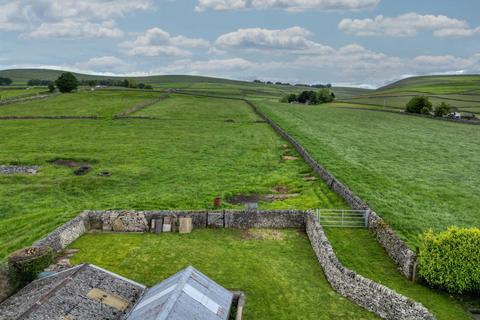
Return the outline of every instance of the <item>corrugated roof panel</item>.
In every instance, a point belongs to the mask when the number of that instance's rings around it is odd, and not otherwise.
[[[216,283],[192,267],[183,270],[147,291],[143,298],[139,301],[127,320],[132,320],[182,320],[187,319],[210,320],[224,320],[228,319],[233,298],[233,294]]]

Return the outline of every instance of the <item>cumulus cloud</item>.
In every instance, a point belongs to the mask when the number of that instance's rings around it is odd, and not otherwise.
[[[250,9],[281,9],[289,11],[322,10],[355,10],[371,8],[377,5],[381,0],[199,0],[195,10],[198,11],[212,10],[219,11],[233,10]]]
[[[110,26],[116,18],[121,17],[133,11],[142,10],[146,10],[152,8],[152,0],[139,0],[135,1],[123,0],[91,0],[87,1],[67,0],[18,0],[14,1],[6,0],[0,0],[0,29],[9,30],[24,30],[28,35],[43,37],[56,37],[65,38],[71,35],[73,38],[86,37],[116,37],[122,35],[119,29]],[[60,30],[56,31],[49,31],[48,28],[62,28],[63,26],[67,29],[64,33]]]
[[[113,21],[108,21],[101,23],[96,23],[72,21],[61,21],[63,22],[43,23],[35,30],[25,35],[30,38],[60,38],[69,39],[92,38],[96,37],[99,38],[118,38],[124,35],[123,31],[117,28]]]
[[[297,26],[285,29],[278,29],[274,30],[258,28],[242,29],[222,35],[216,39],[215,45],[221,48],[228,49],[235,49],[237,48],[251,50],[264,50],[270,52],[278,51],[283,52],[310,54],[314,52],[328,53],[332,51],[330,47],[317,43],[308,39],[312,34],[309,30]]]
[[[338,28],[346,33],[361,36],[385,36],[404,37],[415,36],[420,30],[432,30],[436,36],[447,36],[455,34],[460,35],[462,30],[468,30],[468,23],[462,20],[452,18],[442,15],[421,15],[413,12],[394,17],[387,17],[380,15],[372,19],[344,19],[339,23]]]
[[[114,56],[105,56],[101,57],[96,57],[92,58],[85,62],[78,63],[74,66],[81,70],[91,71],[98,72],[109,72],[111,73],[116,72],[120,72],[124,71],[129,68],[129,64],[121,59]]]
[[[174,56],[187,57],[192,55],[192,52],[188,49],[201,48],[209,48],[210,44],[209,41],[199,38],[191,38],[180,35],[178,36],[172,36],[167,32],[162,29],[156,27],[148,30],[141,34],[131,41],[127,41],[121,44],[121,47],[126,48],[129,55],[136,55],[153,57],[156,56]]]

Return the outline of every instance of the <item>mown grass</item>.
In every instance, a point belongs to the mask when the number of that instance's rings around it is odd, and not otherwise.
[[[24,120],[2,121],[0,128],[0,164],[18,164],[41,165],[40,173],[35,176],[0,176],[0,259],[16,249],[30,244],[85,209],[199,209],[212,208],[213,198],[222,196],[224,208],[235,207],[225,202],[230,196],[242,193],[272,194],[274,186],[287,186],[290,193],[300,194],[287,200],[259,204],[264,208],[280,208],[345,207],[343,201],[319,181],[305,181],[303,174],[311,171],[303,161],[283,161],[283,154],[294,154],[267,124],[250,122],[233,123],[221,121],[201,121],[202,108],[206,108],[216,101],[207,100],[188,110],[181,121],[173,120],[166,121],[133,119],[111,120]],[[55,165],[49,162],[57,158],[84,161],[94,166],[92,172],[85,176],[75,176],[72,169]],[[248,110],[237,102],[222,99],[220,103],[233,104],[229,107],[238,111],[236,118],[249,117]],[[112,177],[96,176],[101,171],[112,172]],[[250,111],[253,120],[255,115]]]
[[[472,126],[379,112],[338,108],[334,105],[314,107],[267,102],[258,104],[268,114],[307,148],[317,160],[366,201],[414,248],[418,243],[418,235],[428,228],[439,230],[452,225],[471,227],[480,225],[480,177],[477,173],[480,163],[480,127]]]
[[[147,100],[151,100],[159,97],[161,93],[157,92],[133,91],[123,91],[117,90],[115,91],[81,91],[74,93],[60,95],[46,99],[10,104],[4,106],[0,106],[0,116],[89,116],[106,117],[110,118],[124,110],[141,103]]]
[[[421,303],[433,313],[438,320],[462,319],[469,320],[470,316],[457,299],[437,290],[429,288],[420,284],[416,284],[402,276],[397,270],[397,266],[389,257],[370,232],[366,229],[325,228],[326,233],[334,249],[337,256],[344,266],[353,270],[367,278],[382,284],[416,301]]]
[[[190,235],[168,234],[155,235],[149,234],[86,234],[69,247],[81,250],[73,258],[72,263],[92,263],[147,285],[152,286],[191,264],[226,288],[245,291],[247,298],[244,315],[244,319],[326,319],[376,319],[374,315],[353,304],[333,291],[326,280],[305,234],[296,230],[266,230],[256,231],[253,235],[246,231],[227,229],[196,230]]]

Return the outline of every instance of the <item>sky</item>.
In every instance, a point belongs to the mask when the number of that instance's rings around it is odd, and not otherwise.
[[[0,69],[19,68],[51,68],[98,74],[113,75],[185,74],[215,76],[234,79],[316,84],[321,83],[356,86],[375,87],[412,75],[438,74],[463,74],[480,73],[480,1],[475,0],[266,0],[6,0],[0,0]]]

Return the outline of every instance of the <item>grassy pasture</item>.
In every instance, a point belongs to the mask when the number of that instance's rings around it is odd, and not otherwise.
[[[234,119],[256,119],[255,115],[244,106],[236,101],[222,99],[198,100],[195,108],[182,96],[168,99],[179,99],[179,106],[172,104],[169,110],[176,115],[181,113],[182,105],[186,111],[182,121],[174,120],[163,121],[135,119],[109,120],[24,120],[4,121],[0,122],[0,164],[34,164],[43,166],[37,176],[0,176],[0,259],[17,248],[30,244],[85,209],[211,209],[213,198],[220,196],[226,199],[233,195],[244,193],[271,194],[274,186],[288,186],[289,192],[300,194],[287,200],[260,204],[264,208],[278,208],[345,207],[344,203],[320,181],[305,181],[304,174],[311,171],[303,161],[283,161],[283,154],[295,155],[267,124],[250,122],[203,121],[203,109],[216,105],[222,105]],[[90,163],[94,169],[88,175],[79,177],[72,174],[73,169],[55,165],[48,162],[57,158],[77,160]],[[79,114],[92,114],[90,106],[75,100],[62,104],[64,112],[76,106]],[[118,107],[107,114],[123,109],[125,99],[118,99]],[[87,97],[112,94],[102,92],[95,94],[88,92],[79,94]],[[112,172],[112,177],[101,177],[96,174],[102,171]],[[121,95],[133,95],[133,100],[140,99],[135,93],[121,93]],[[60,97],[75,98],[74,94]],[[235,207],[230,205],[224,201],[224,207]]]
[[[451,75],[447,76],[428,76],[407,78],[388,85],[377,90],[379,92],[390,93],[408,90],[412,90],[414,91],[435,94],[448,94],[463,93],[479,89],[480,85],[480,75]]]
[[[85,235],[72,244],[71,248],[81,249],[73,258],[72,262],[77,263],[87,262],[95,264],[147,285],[152,286],[191,264],[225,287],[245,291],[247,298],[244,319],[313,319],[376,319],[376,316],[355,305],[333,291],[325,278],[305,233],[295,230],[273,230],[245,231],[226,229],[216,230],[196,230],[190,235],[168,234],[157,235],[147,234],[91,234]]]
[[[27,96],[39,94],[47,91],[47,89],[45,88],[41,88],[35,87],[37,88],[21,89],[0,89],[0,101],[2,100],[16,98],[20,98],[24,96]]]
[[[268,102],[270,103],[259,103],[260,107],[309,150],[317,160],[364,199],[413,247],[417,244],[418,234],[429,228],[443,229],[450,225],[467,226],[480,226],[480,176],[476,174],[480,165],[480,128],[478,127],[386,113],[338,108],[333,105],[312,107]]]
[[[161,93],[157,92],[133,91],[124,91],[118,90],[104,91],[101,90],[97,91],[81,91],[74,93],[58,95],[44,100],[29,101],[1,106],[0,107],[0,116],[94,116],[111,118],[116,114],[129,108],[148,100],[152,100],[159,97]]]

